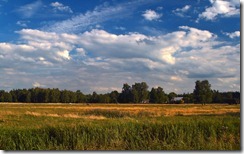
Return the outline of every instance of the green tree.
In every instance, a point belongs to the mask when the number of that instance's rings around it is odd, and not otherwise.
[[[12,102],[12,97],[11,93],[7,92],[5,92],[4,95],[4,102]]]
[[[60,97],[60,101],[63,103],[69,103],[70,102],[70,98],[69,91],[67,90],[62,90],[61,93]]]
[[[143,82],[139,83],[134,83],[136,84],[132,85],[132,89],[133,101],[135,103],[141,103],[146,100],[148,99],[149,94],[148,90],[148,86],[146,82]]]
[[[172,101],[172,98],[173,100],[176,96],[177,98],[177,94],[173,92],[170,92],[168,95],[169,100]]]
[[[0,102],[4,102],[4,95],[5,91],[4,90],[0,90]]]
[[[76,103],[77,101],[77,96],[75,92],[71,91],[69,91],[69,96],[71,104],[72,103]]]
[[[163,88],[159,87],[157,88],[152,88],[150,92],[150,98],[149,96],[150,100],[149,98],[150,103],[166,103],[168,99],[168,98],[164,91],[163,92]]]
[[[31,93],[26,89],[21,90],[19,89],[17,93],[18,93],[18,101],[21,102],[27,102],[25,103],[30,102],[31,102]]]
[[[98,102],[101,103],[109,103],[110,102],[110,98],[109,94],[102,94],[98,95]]]
[[[89,100],[90,103],[98,103],[99,101],[99,95],[94,91],[91,96]]]
[[[11,93],[7,92],[3,90],[1,90],[0,93],[0,102],[12,102],[12,97]]]
[[[81,103],[84,102],[82,103],[86,102],[86,96],[79,90],[76,91],[76,95],[77,101],[75,102],[80,103]]]
[[[47,89],[40,88],[40,90],[38,94],[38,102],[40,102],[45,103],[50,102],[49,99],[49,95],[50,91],[51,90]]]
[[[49,95],[49,99],[51,103],[56,103],[61,102],[60,99],[61,92],[60,91],[58,88],[54,89],[54,88],[50,90]]]
[[[185,103],[194,103],[194,98],[193,93],[189,93],[185,94],[184,92],[183,97],[184,104]]]
[[[119,95],[118,91],[114,90],[116,91],[113,91],[109,94],[110,98],[110,103],[118,103],[118,99]]]
[[[207,103],[211,103],[212,101],[212,95],[211,84],[209,84],[208,80],[205,80],[201,81],[197,80],[195,83],[195,88],[193,92],[196,103],[201,103],[203,105]]]
[[[121,94],[119,96],[119,102],[122,103],[128,103],[133,102],[133,99],[132,90],[131,86],[126,83],[123,85],[123,86]]]
[[[12,97],[12,102],[17,102],[18,101],[17,97],[16,90],[11,90],[10,93]]]
[[[220,94],[218,90],[216,91],[217,90],[213,90],[212,93],[212,99],[213,103],[221,103],[223,101],[222,99],[221,92]]]

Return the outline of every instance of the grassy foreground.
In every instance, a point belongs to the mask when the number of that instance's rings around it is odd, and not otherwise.
[[[0,106],[0,149],[5,150],[240,150],[240,105],[194,105],[187,104],[183,105],[158,105],[146,104],[140,105],[128,104],[124,105],[112,104],[91,104],[89,105],[83,104],[17,104],[2,103]]]

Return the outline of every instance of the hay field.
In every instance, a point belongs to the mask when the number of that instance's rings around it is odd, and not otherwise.
[[[180,104],[175,105],[171,104],[52,104],[48,103],[44,104],[24,103],[0,103],[0,149],[8,150],[104,150],[240,150],[240,105],[210,104],[212,105]]]
[[[21,115],[46,116],[67,117],[69,114],[72,118],[72,114],[76,118],[89,112],[94,111],[112,111],[121,113],[126,115],[127,114],[131,116],[135,116],[140,113],[144,113],[154,117],[164,116],[187,115],[217,115],[229,113],[236,113],[240,112],[240,105],[216,104],[203,105],[189,104],[181,104],[177,105],[171,104],[71,104],[47,103],[43,104],[27,103],[0,103],[0,117],[8,115]]]

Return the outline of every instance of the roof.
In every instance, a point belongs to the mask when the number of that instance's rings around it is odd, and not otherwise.
[[[173,101],[178,101],[183,99],[183,97],[176,97],[171,100]]]

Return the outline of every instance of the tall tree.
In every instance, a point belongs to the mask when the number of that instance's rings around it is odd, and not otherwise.
[[[94,91],[91,96],[89,102],[92,103],[98,103],[99,101],[99,95]]]
[[[60,101],[63,103],[69,103],[70,102],[70,98],[69,91],[67,90],[62,90],[61,93],[60,97]]]
[[[213,90],[212,93],[212,99],[213,103],[221,103],[222,102],[222,98],[221,93],[220,94],[218,90],[216,91],[217,90]]]
[[[148,100],[152,103],[166,103],[168,99],[168,98],[164,91],[163,92],[163,88],[159,87],[157,88],[152,88],[150,92],[150,100]]]
[[[86,102],[86,98],[84,94],[79,90],[76,91],[77,103],[79,103]]]
[[[8,93],[10,93],[12,97],[12,102],[17,102],[18,101],[17,96],[16,90],[12,90]]]
[[[77,96],[75,92],[71,91],[69,91],[70,103],[76,103],[77,101]]]
[[[128,103],[133,102],[133,99],[132,90],[131,86],[126,83],[124,84],[123,85],[123,86],[121,94],[119,96],[119,102],[122,103]]]
[[[189,93],[185,94],[184,92],[183,97],[184,104],[185,103],[194,103],[194,98],[193,93]]]
[[[51,103],[56,103],[60,102],[60,97],[61,93],[59,89],[58,88],[54,89],[54,88],[50,90],[49,95],[49,99]]]
[[[0,90],[0,102],[12,102],[12,96],[10,92],[7,92],[3,90]]]
[[[149,94],[148,90],[148,86],[146,82],[142,82],[140,83],[136,83],[133,85],[132,86],[133,102],[136,103],[141,103],[146,100],[148,99]]]
[[[21,102],[27,102],[25,103],[30,102],[31,102],[31,93],[26,89],[20,90],[19,88],[18,92],[19,90],[18,95],[18,101]]]
[[[196,103],[201,103],[203,105],[207,103],[213,102],[212,101],[212,95],[211,84],[209,84],[208,80],[205,80],[201,81],[197,80],[195,83],[195,88],[193,92]]]
[[[109,94],[110,98],[110,103],[118,103],[118,99],[119,95],[118,91],[114,90],[116,91],[113,91]]]
[[[0,90],[0,102],[3,102],[4,100],[4,95],[5,91],[4,90]]]
[[[4,95],[4,102],[12,102],[12,97],[11,93],[7,92],[5,92]]]

